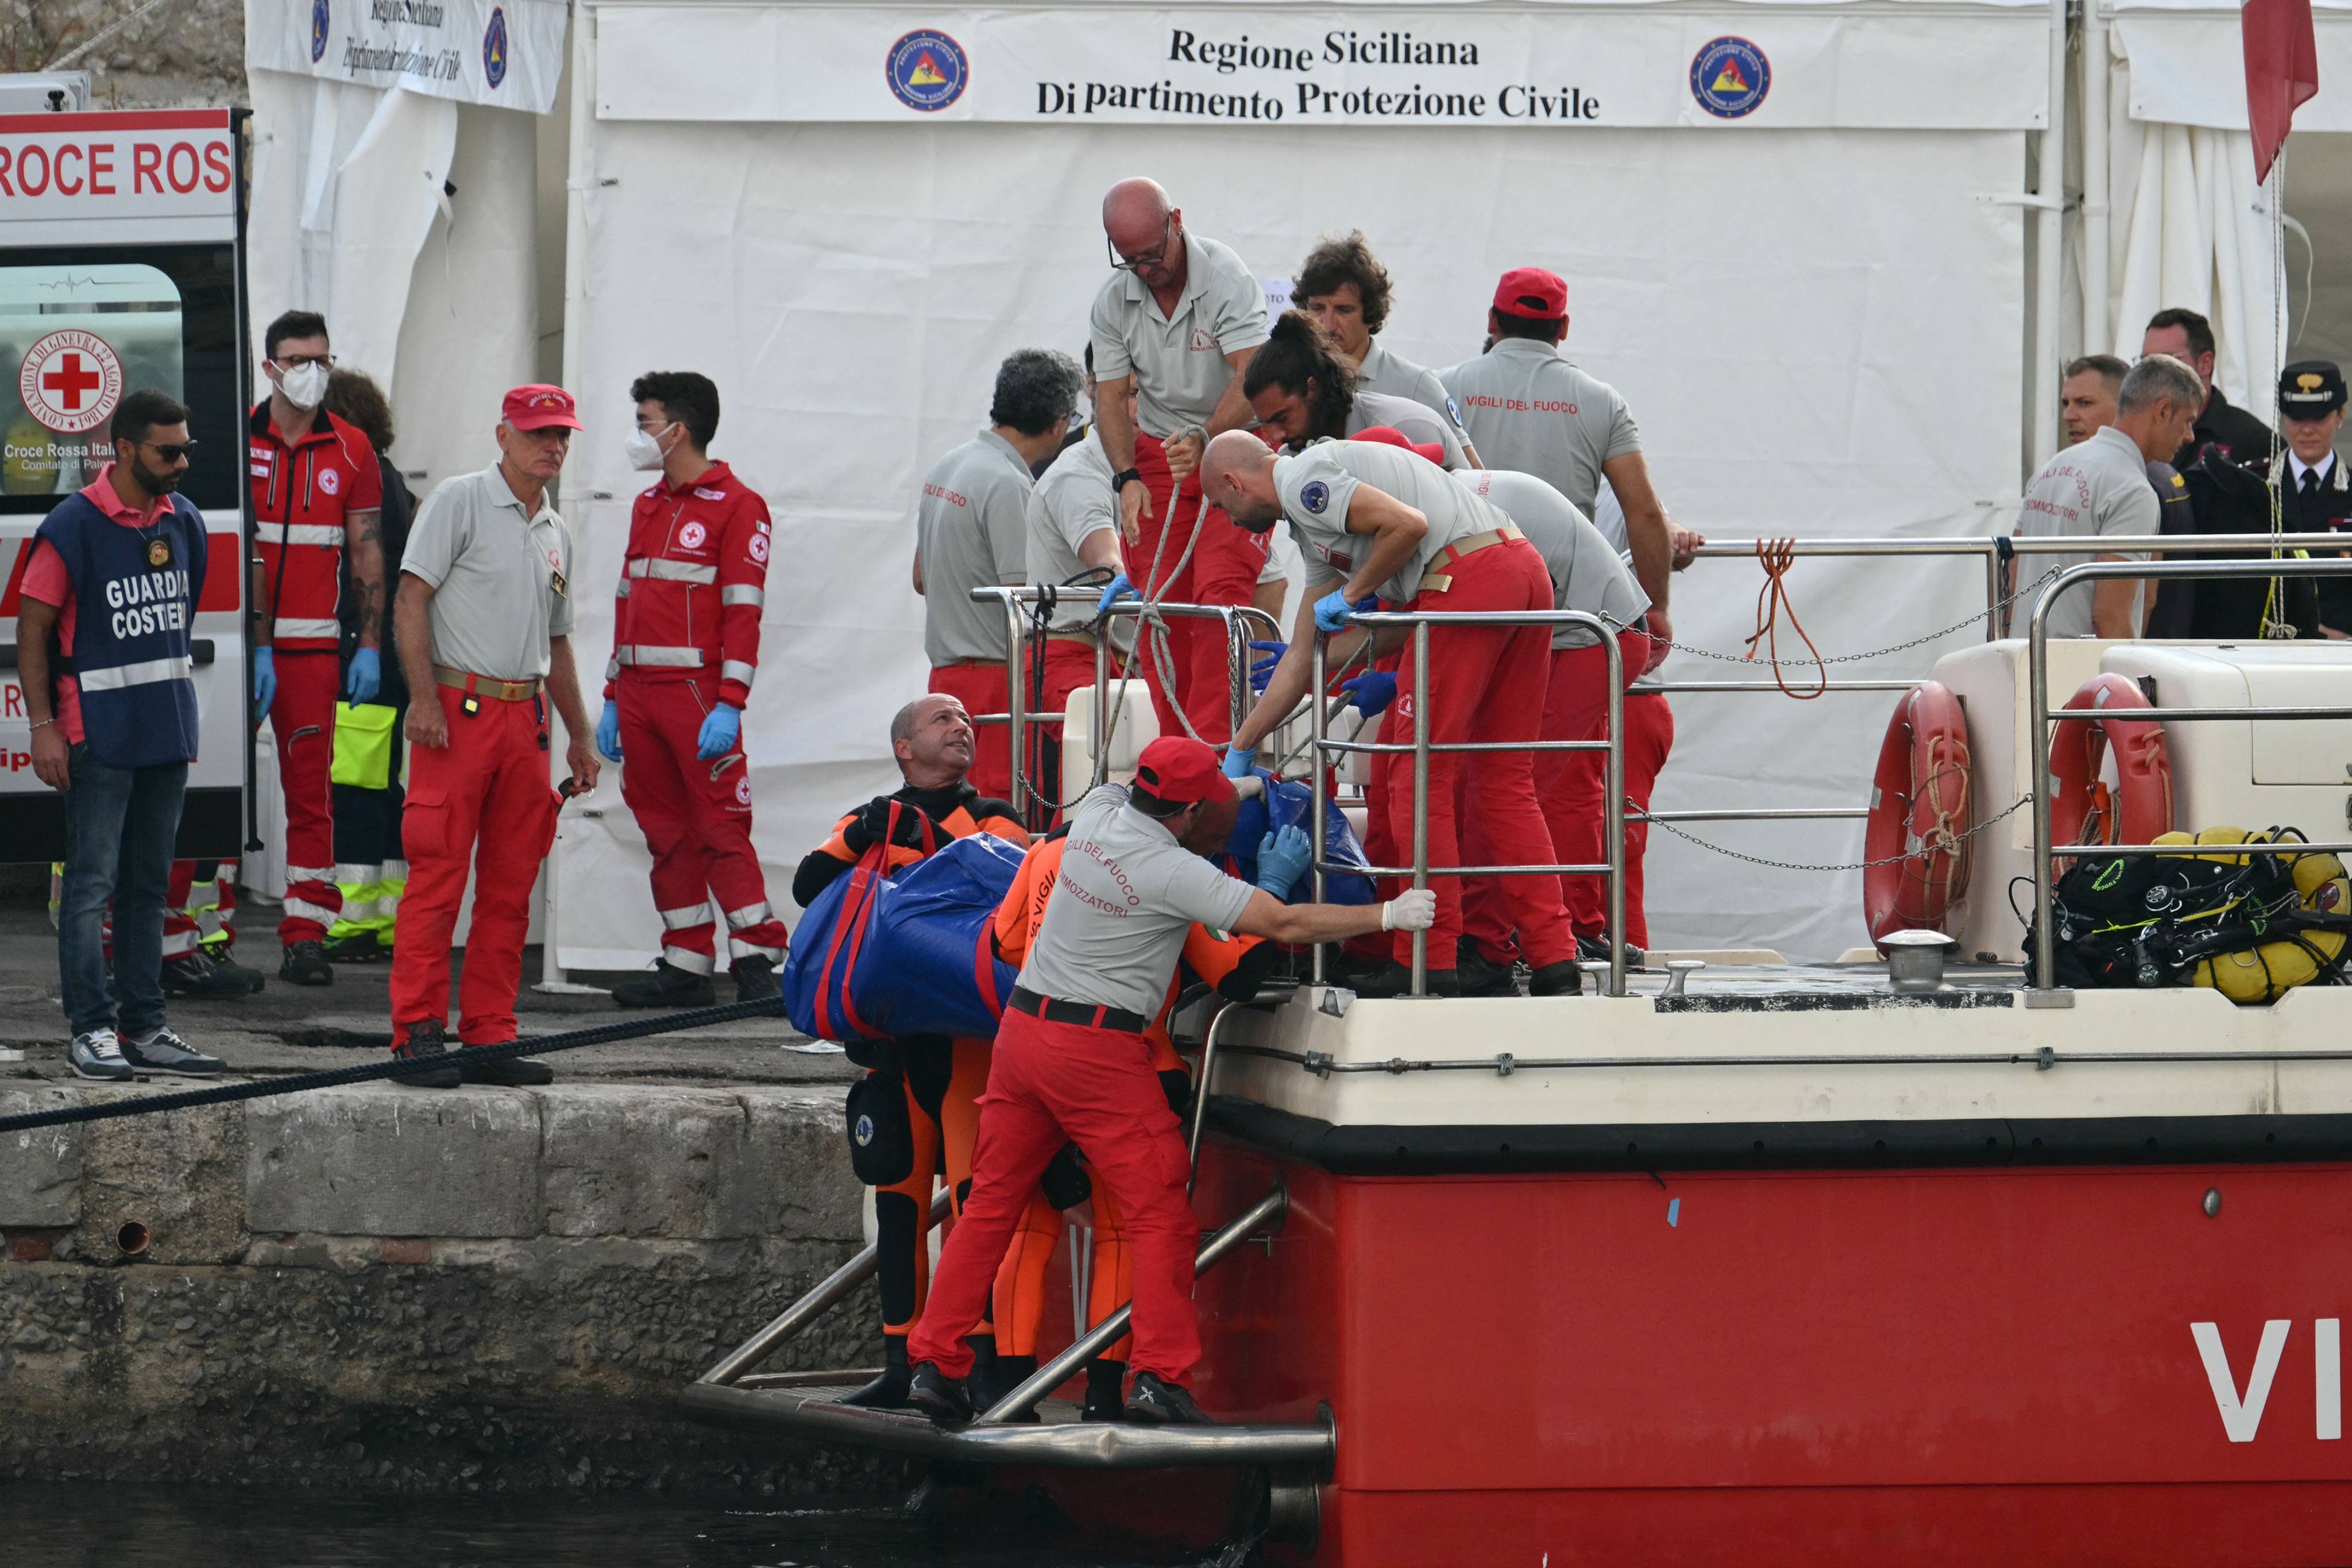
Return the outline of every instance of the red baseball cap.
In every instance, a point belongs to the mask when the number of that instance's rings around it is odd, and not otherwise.
[[[1501,314],[1533,320],[1554,320],[1567,315],[1568,287],[1564,279],[1555,273],[1538,268],[1519,268],[1506,272],[1499,279],[1492,308]]]
[[[1234,783],[1223,773],[1215,750],[1188,736],[1161,736],[1146,745],[1139,758],[1136,783],[1160,799],[1173,804],[1192,804],[1234,799]]]
[[[546,384],[525,384],[513,389],[504,395],[501,420],[518,431],[534,431],[555,426],[579,430],[584,428],[577,416],[573,397],[561,387]]]
[[[1352,441],[1377,443],[1407,449],[1435,466],[1444,467],[1444,447],[1434,443],[1415,443],[1394,427],[1381,426],[1369,427],[1349,437]]]

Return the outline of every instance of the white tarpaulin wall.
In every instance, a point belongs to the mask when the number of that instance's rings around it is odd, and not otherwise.
[[[1540,262],[1571,279],[1572,355],[1631,399],[1658,483],[1678,519],[1718,535],[1981,534],[2007,529],[2017,491],[2025,275],[2020,185],[2040,95],[1979,129],[1577,129],[1005,124],[741,122],[738,96],[644,89],[746,58],[698,26],[716,15],[768,29],[785,8],[591,13],[596,122],[576,115],[574,157],[586,238],[567,330],[587,430],[566,483],[582,550],[582,668],[602,665],[634,477],[620,459],[630,378],[650,368],[696,367],[719,381],[727,406],[716,449],[767,497],[778,521],[760,676],[745,731],[772,898],[784,906],[792,868],[844,809],[894,784],[883,732],[891,710],[924,688],[920,602],[908,587],[914,498],[928,465],[981,426],[998,360],[1027,343],[1080,350],[1088,303],[1105,276],[1098,200],[1112,180],[1145,172],[1167,184],[1198,232],[1233,243],[1263,279],[1286,279],[1318,235],[1362,226],[1396,278],[1399,300],[1386,342],[1437,366],[1478,352],[1492,280],[1507,266]],[[1775,695],[1679,698],[1680,741],[1659,795],[1661,806],[1860,805],[1892,697],[1877,694],[1794,703]],[[1862,941],[1858,877],[1765,869],[1654,834],[1650,858],[1652,931],[1661,943],[1767,943],[1817,955]],[[642,843],[613,781],[567,817],[556,879],[559,962],[573,969],[641,965],[656,946]],[[1876,649],[1982,612],[1982,574],[1974,563],[1817,562],[1792,574],[1797,605],[1825,652]],[[1706,563],[1681,578],[1674,609],[1685,643],[1736,653],[1750,626],[1759,573],[1748,563]],[[1990,6],[1981,15],[2010,52],[1979,72],[1914,72],[1913,113],[1935,124],[1988,83],[2039,79],[2046,34]],[[1858,859],[1857,823],[1708,826],[1704,836],[1748,852],[1803,862]],[[1878,5],[1853,32],[1913,58],[1978,21],[1965,9]],[[1676,17],[1677,37],[1763,32],[1792,6]],[[1666,668],[1677,679],[1760,676],[1685,654]],[[1836,674],[1912,674],[1930,657],[1917,650]],[[1780,55],[1773,93],[1801,108],[1796,68]],[[1836,122],[1845,99],[1820,93],[1800,125]],[[1682,79],[1688,49],[1654,64]],[[1604,26],[1556,9],[1549,25]]]

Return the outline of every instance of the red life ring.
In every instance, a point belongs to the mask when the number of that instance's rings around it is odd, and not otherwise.
[[[2128,711],[2152,706],[2137,683],[2119,674],[2103,672],[2084,684],[2064,705],[2064,711],[2098,710],[2098,721],[2067,721],[2055,724],[2047,762],[2052,791],[2052,836],[2053,844],[2147,844],[2174,827],[2166,738],[2160,722],[2125,717]],[[2112,745],[2116,758],[2119,801],[2098,778],[2105,754]]]
[[[1969,746],[1964,711],[1958,697],[1942,683],[1928,679],[1916,686],[1899,703],[1891,719],[1877,763],[1865,836],[1864,903],[1868,930],[1874,942],[1896,930],[1937,929],[1953,901],[1965,893],[1969,879],[1971,814]]]

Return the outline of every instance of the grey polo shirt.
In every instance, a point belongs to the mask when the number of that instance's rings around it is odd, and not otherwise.
[[[1385,445],[1326,441],[1316,442],[1296,457],[1278,458],[1274,470],[1277,496],[1295,538],[1310,560],[1310,593],[1325,593],[1330,580],[1352,575],[1357,559],[1371,548],[1372,536],[1345,531],[1349,506],[1360,485],[1368,484],[1423,513],[1428,530],[1410,560],[1376,590],[1384,601],[1400,606],[1412,599],[1431,562],[1449,542],[1507,525],[1511,520],[1490,502],[1455,483],[1446,472],[1411,452]]]
[[[1451,422],[1419,401],[1401,396],[1359,390],[1355,396],[1347,432],[1351,437],[1369,428],[1386,426],[1396,429],[1417,444],[1436,444],[1444,448],[1443,467],[1450,470],[1467,468],[1468,461],[1458,435]]]
[[[1206,423],[1233,376],[1225,355],[1261,345],[1268,337],[1264,290],[1235,251],[1188,231],[1184,237],[1188,269],[1184,289],[1172,315],[1164,315],[1148,286],[1126,270],[1112,273],[1091,306],[1090,331],[1097,379],[1110,382],[1133,374],[1139,389],[1138,424],[1144,433],[1164,439],[1189,425]]]
[[[1454,429],[1457,439],[1465,439],[1458,410],[1437,373],[1393,353],[1374,338],[1370,342],[1360,369],[1358,390],[1409,399],[1424,405]]]
[[[1651,604],[1626,564],[1591,521],[1551,485],[1532,475],[1508,470],[1467,470],[1454,475],[1456,482],[1503,510],[1543,556],[1553,584],[1555,608],[1593,612],[1620,628],[1631,628]],[[1554,649],[1594,645],[1599,640],[1589,628],[1572,625],[1557,627],[1551,639]]]
[[[1037,482],[1027,504],[1026,580],[1033,584],[1062,584],[1087,569],[1078,547],[1095,532],[1118,528],[1118,510],[1111,486],[1112,471],[1097,431],[1090,429],[1083,440],[1063,449]],[[1089,630],[1098,593],[1086,589],[1056,605],[1049,623],[1055,631]]]
[[[431,656],[435,663],[495,679],[519,681],[544,678],[550,670],[550,638],[571,636],[573,624],[573,543],[564,520],[542,500],[535,515],[528,514],[497,465],[445,480],[429,494],[417,511],[402,559],[402,570],[430,585]]]
[[[1194,922],[1230,932],[1256,889],[1181,847],[1166,826],[1129,806],[1127,786],[1108,784],[1090,791],[1075,809],[1056,884],[1017,982],[1032,993],[1154,1016],[1165,999],[1189,930]]]
[[[1026,582],[1027,509],[1033,487],[1029,468],[1008,440],[985,428],[971,440],[948,453],[934,466],[922,489],[917,513],[918,542],[926,601],[925,649],[935,668],[967,659],[1003,659],[1005,624],[1000,607],[971,599],[971,587]]]
[[[2027,537],[2074,537],[2154,535],[2160,531],[2160,505],[2147,476],[2147,461],[2136,442],[2111,425],[2052,458],[2028,486],[2015,533]],[[2077,584],[2053,606],[2045,626],[2052,638],[2094,636],[2093,605],[2096,584]],[[2093,561],[2097,553],[2117,554],[2132,560],[2146,560],[2147,552],[2108,552],[2017,557],[2020,589],[2050,573]],[[2022,633],[2043,589],[2021,595],[2012,609],[2012,626]],[[2139,625],[2139,605],[2136,598],[2134,625]]]
[[[1502,339],[1486,354],[1451,368],[1442,378],[1483,461],[1493,468],[1533,473],[1544,479],[1590,517],[1605,462],[1642,450],[1638,429],[1622,397],[1614,389],[1580,371],[1550,345],[1522,339]]]

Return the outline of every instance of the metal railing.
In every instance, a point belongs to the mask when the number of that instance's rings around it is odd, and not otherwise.
[[[2336,559],[2205,562],[2096,561],[2064,569],[2054,578],[2033,608],[2029,622],[2029,684],[2032,755],[2041,761],[2032,799],[2035,987],[2028,994],[2029,1005],[2071,1005],[2072,990],[2055,985],[2053,859],[2062,853],[2068,858],[2210,855],[2226,847],[2208,844],[2155,845],[2054,845],[2047,763],[2057,722],[2097,722],[2114,712],[2138,721],[2235,721],[2352,719],[2352,706],[2166,708],[2051,711],[2048,686],[2048,615],[2063,593],[2113,579],[2246,579],[2352,576],[2352,559]],[[2295,842],[2291,852],[2352,854],[2352,842]],[[2139,548],[2138,539],[2099,539],[2095,543],[2102,552]],[[2234,536],[2234,546],[2242,551],[2249,538],[2269,542],[2269,535]],[[2330,536],[2291,535],[2289,541],[2315,537],[2343,544]]]

